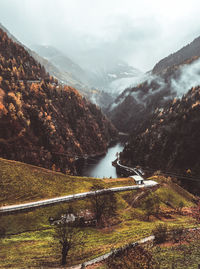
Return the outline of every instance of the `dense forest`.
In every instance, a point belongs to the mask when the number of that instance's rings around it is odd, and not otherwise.
[[[200,146],[200,87],[194,87],[180,99],[176,99],[176,98],[164,107],[156,109],[152,117],[145,130],[137,134],[139,135],[132,135],[129,143],[125,148],[121,156],[124,162],[133,165],[140,165],[148,169],[159,170],[166,171],[196,178],[200,175],[200,154],[199,156]],[[197,182],[193,182],[189,181],[187,185],[192,187],[194,184],[194,189],[198,191]]]
[[[22,46],[12,41],[3,30],[0,29],[0,125],[1,129],[0,140],[0,156],[4,158],[17,160],[63,172],[76,173],[74,162],[77,157],[93,154],[99,154],[105,152],[110,141],[115,138],[117,134],[116,130],[96,105],[92,104],[80,95],[78,91],[68,86],[61,86],[56,79],[55,79],[46,72],[43,66],[36,62]]]

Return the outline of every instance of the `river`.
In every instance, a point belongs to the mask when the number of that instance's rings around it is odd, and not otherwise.
[[[102,177],[110,178],[108,177],[116,178],[118,177],[116,172],[116,168],[112,165],[112,163],[116,158],[116,154],[122,151],[124,147],[121,143],[119,143],[109,148],[108,149],[107,153],[103,156],[98,158],[92,158],[87,160],[82,171],[82,176],[94,177],[99,178],[104,178]]]

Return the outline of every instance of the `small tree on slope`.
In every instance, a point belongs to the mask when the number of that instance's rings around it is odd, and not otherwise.
[[[79,224],[79,220],[67,221],[66,222],[66,218],[60,218],[62,219],[58,222],[60,223],[55,224],[53,237],[56,242],[59,243],[61,250],[61,263],[62,265],[66,265],[67,261],[67,257],[70,250],[74,248],[75,246],[79,245],[83,245],[83,234],[80,230],[78,226]]]

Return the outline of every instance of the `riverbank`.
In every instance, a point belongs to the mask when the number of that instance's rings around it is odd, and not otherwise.
[[[116,170],[116,169],[112,164],[115,159],[116,159],[117,153],[122,152],[123,148],[124,147],[122,143],[118,143],[110,147],[109,147],[107,152],[105,155],[96,157],[89,157],[82,163],[82,167],[78,167],[81,168],[80,175],[83,176],[93,177],[100,178],[117,178],[118,176]]]

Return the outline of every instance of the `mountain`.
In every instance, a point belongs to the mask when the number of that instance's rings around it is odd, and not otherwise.
[[[91,70],[85,70],[73,61],[62,52],[55,48],[51,46],[34,45],[32,49],[38,53],[32,56],[41,63],[51,75],[55,76],[60,82],[74,87],[79,90],[81,94],[90,100],[90,101],[99,106],[104,110],[114,99],[111,94],[105,91],[90,79],[91,75]]]
[[[69,74],[70,77],[71,75],[72,82],[74,82],[83,86],[86,87],[87,83],[88,83],[87,79],[87,75],[82,68],[63,53],[57,49],[52,46],[35,45],[31,47],[36,53],[46,59],[51,63],[59,70],[65,73],[65,72]],[[70,84],[70,79],[69,82]]]
[[[183,176],[192,176],[196,178],[200,177],[200,154],[199,156],[200,148],[200,86],[194,87],[180,99],[175,99],[162,108],[159,107],[154,111],[153,116],[149,122],[145,124],[145,130],[136,135],[132,135],[129,143],[125,148],[121,156],[122,159],[125,163],[133,165],[140,165],[143,167],[147,167],[154,170],[160,170],[180,174]],[[198,184],[196,181],[184,183],[198,193],[200,185],[200,179]]]
[[[58,170],[76,173],[74,164],[74,160],[81,156],[93,154],[99,154],[105,152],[109,143],[117,134],[116,130],[101,112],[101,110],[81,96],[78,91],[69,86],[60,85],[56,79],[49,75],[41,64],[37,62],[21,44],[15,42],[0,28],[0,125],[1,129],[0,140],[0,156],[4,158],[22,161],[28,163]]]
[[[169,86],[168,76],[166,79],[148,74],[147,74],[142,83],[134,87],[130,87],[124,90],[107,109],[106,113],[116,127],[122,132],[135,133],[142,128],[144,120],[148,122],[151,117],[152,113],[156,108],[158,106],[163,106],[168,100],[168,99],[172,98],[175,94]]]
[[[52,46],[32,45],[33,50],[37,52],[37,54],[41,56],[54,66],[59,72],[52,70],[45,62],[38,59],[41,64],[43,64],[50,74],[55,76],[60,81],[68,84],[77,88],[84,96],[88,97],[91,101],[100,106],[104,109],[111,103],[113,102],[115,98],[127,85],[129,86],[137,81],[139,77],[141,77],[143,73],[135,68],[129,65],[125,62],[117,59],[113,60],[103,57],[96,52],[90,53],[85,55],[80,62],[83,64],[83,67],[73,61],[62,52]]]
[[[200,37],[199,37],[194,40],[194,41],[182,48],[176,52],[163,59],[156,64],[152,70],[154,74],[158,74],[158,73],[162,72],[168,68],[175,66],[181,65],[188,61],[188,60],[191,61],[191,59],[195,60],[200,57]]]
[[[95,87],[103,89],[104,91],[112,94],[116,96],[118,94],[123,90],[124,85],[129,86],[137,80],[142,74],[142,72],[131,66],[125,62],[121,60],[117,60],[113,61],[104,61],[106,62],[96,64],[92,69],[91,67],[91,71],[89,74],[90,80],[90,84],[95,86]]]
[[[45,67],[45,69],[50,75],[55,77],[60,83],[68,85],[73,87],[77,89],[82,95],[95,104],[99,106],[104,110],[113,100],[113,98],[110,94],[98,89],[91,86],[87,85],[87,76],[81,68],[64,54],[56,49],[50,46],[44,46],[36,45],[34,46],[38,53],[31,49],[27,47],[18,40],[0,23],[0,28],[15,42],[24,47],[33,58],[43,66]],[[86,83],[86,84],[81,81],[80,76]],[[42,54],[47,55],[42,58]]]
[[[61,82],[68,85],[82,90],[84,95],[84,88],[86,92],[88,91],[87,87],[83,83],[78,80],[69,72],[70,68],[73,64],[70,59],[63,55],[58,51],[55,49],[51,47],[49,47],[51,54],[54,49],[54,56],[56,53],[66,58],[66,62],[70,62],[66,65],[64,69],[63,71],[61,67],[60,69],[58,64],[57,67],[54,63],[48,60],[48,57],[42,57],[42,53],[40,54],[39,52],[39,54],[29,48],[23,44],[15,37],[1,24],[0,23],[0,28],[5,32],[6,32],[9,38],[10,38],[16,43],[24,47],[33,58],[43,66],[44,66],[46,70],[49,74],[53,76]],[[35,46],[36,49],[40,52],[40,48],[44,48],[42,47],[44,46]],[[44,47],[47,50],[43,49],[46,53],[46,55],[48,51],[47,47]],[[69,70],[64,70],[67,69]]]
[[[144,75],[141,79],[141,83],[134,87],[130,87],[124,90],[115,100],[112,105],[109,106],[106,113],[118,129],[124,132],[134,132],[136,133],[141,130],[144,126],[143,122],[146,121],[148,122],[151,118],[155,109],[158,107],[162,108],[167,102],[175,97],[180,97],[192,87],[195,86],[200,85],[200,63],[199,59],[200,43],[200,38],[196,38],[192,43],[173,54],[162,60],[155,66],[153,70]]]
[[[75,60],[84,70],[87,75],[88,80],[89,84],[93,87],[101,90],[116,97],[124,88],[133,84],[143,73],[136,68],[128,64],[125,60],[121,59],[118,55],[114,54],[114,55],[107,51],[107,47],[103,46],[100,48],[84,50],[84,52],[80,52],[75,55],[73,55]]]

